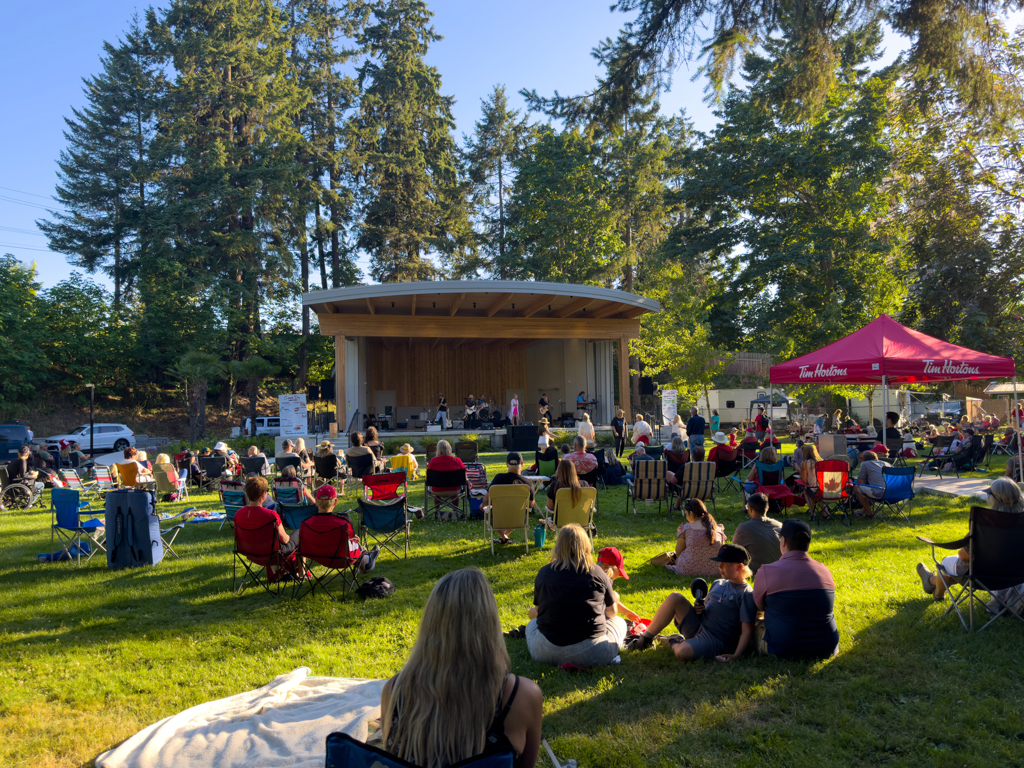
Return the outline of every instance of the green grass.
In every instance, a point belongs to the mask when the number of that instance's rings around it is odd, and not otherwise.
[[[751,656],[734,664],[677,662],[665,648],[623,656],[622,664],[574,675],[532,663],[523,640],[508,641],[514,671],[537,680],[544,692],[544,734],[560,758],[574,757],[582,767],[859,765],[960,766],[1020,765],[1024,760],[1024,685],[1020,671],[1021,625],[1009,618],[972,637],[923,594],[912,567],[929,556],[916,534],[950,541],[965,532],[968,501],[921,495],[914,507],[911,526],[855,521],[852,530],[832,522],[815,535],[811,555],[827,564],[836,578],[840,656],[825,663],[791,663]],[[535,573],[551,553],[506,546],[492,558],[481,523],[414,522],[410,559],[381,558],[377,569],[398,587],[388,600],[332,602],[318,596],[297,601],[250,592],[239,598],[231,594],[231,534],[212,525],[188,526],[177,539],[181,560],[168,559],[154,568],[111,572],[95,561],[90,567],[36,564],[36,555],[49,547],[48,512],[0,513],[0,766],[81,766],[146,725],[197,703],[252,689],[300,665],[319,675],[385,678],[399,670],[415,638],[421,608],[436,578],[457,567],[480,566],[494,587],[505,628],[525,623]],[[645,562],[671,545],[679,517],[647,510],[636,517],[626,513],[623,487],[601,492],[598,545],[614,544],[624,551],[632,580],[616,583],[626,605],[649,617],[669,591],[688,587],[688,581]],[[730,533],[744,519],[736,493],[718,500],[718,517]],[[483,455],[492,477],[502,456]],[[192,501],[215,509],[213,495]],[[422,499],[422,482],[413,485],[413,499]]]

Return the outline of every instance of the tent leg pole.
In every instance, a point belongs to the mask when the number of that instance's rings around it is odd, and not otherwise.
[[[1017,427],[1018,459],[1018,470],[1021,481],[1024,482],[1024,440],[1022,437],[1021,421],[1017,420]],[[1014,413],[1011,422],[1016,418],[1019,412],[1019,402],[1017,386],[1017,378],[1015,374],[1013,381],[1014,385],[1013,389],[1014,405]]]

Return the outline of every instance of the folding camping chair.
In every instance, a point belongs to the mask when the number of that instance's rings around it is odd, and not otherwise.
[[[240,457],[240,463],[246,476],[254,474],[264,476],[270,473],[270,467],[268,460],[262,456],[255,456],[251,457]]]
[[[406,473],[407,477],[410,481],[418,478],[413,477],[413,457],[408,454],[401,454],[401,453],[389,458],[390,465],[393,471],[402,471]]]
[[[424,510],[429,509],[431,499],[435,500],[433,512],[436,520],[444,519],[446,513],[441,510],[450,510],[455,518],[464,518],[468,516],[468,504],[469,488],[466,468],[442,471],[432,470],[427,466],[424,490]],[[442,488],[454,490],[435,491]]]
[[[454,446],[454,454],[466,464],[474,463],[478,461],[479,449],[477,442],[468,440],[456,442]]]
[[[537,475],[553,478],[557,470],[558,460],[556,449],[552,458],[545,458],[550,455],[548,451],[543,452],[535,451],[535,461],[537,465]]]
[[[336,732],[328,735],[326,742],[326,768],[420,768],[414,764],[396,757],[381,749],[360,741],[345,733]],[[457,764],[458,768],[513,768],[515,758],[511,748],[507,750],[461,761]]]
[[[687,462],[676,475],[678,487],[677,491],[680,499],[693,498],[711,502],[717,516],[717,508],[715,497],[716,462]]]
[[[929,438],[930,449],[928,454],[921,457],[923,459],[919,466],[921,473],[929,470],[934,471],[940,470],[945,460],[944,458],[948,451],[949,442],[947,436],[941,435],[933,438]],[[937,462],[936,467],[929,466],[933,461]],[[940,471],[938,476],[942,477]]]
[[[120,480],[120,484],[123,489],[144,489],[151,488],[155,482],[153,478],[141,476],[136,463],[117,463],[115,467]]]
[[[1024,619],[1011,603],[997,593],[1002,590],[1016,588],[1018,595],[1024,580],[1024,559],[1019,555],[1024,549],[1024,515],[1017,513],[999,512],[983,507],[972,507],[970,511],[968,535],[956,542],[938,543],[922,536],[917,538],[932,547],[932,557],[937,567],[937,573],[950,595],[951,604],[945,613],[955,610],[964,628],[974,631],[974,601],[978,600],[984,608],[985,604],[976,594],[981,591],[988,592],[999,609],[995,616],[979,629],[980,632],[1005,613]],[[935,547],[948,550],[968,549],[968,574],[962,578],[948,573],[935,553]],[[969,623],[964,616],[964,611],[969,612]],[[959,586],[960,590],[954,593],[953,586]]]
[[[738,455],[738,459],[740,463],[739,471],[744,471],[750,468],[757,461],[760,451],[758,443],[746,443],[740,442],[737,448]]]
[[[596,527],[593,519],[597,496],[597,488],[581,488],[578,504],[572,505],[572,488],[560,488],[556,493],[553,515],[553,523],[557,529],[573,523],[580,525],[587,533],[591,540],[596,536]],[[656,462],[644,462],[648,464],[653,464]]]
[[[916,467],[883,467],[883,482],[882,495],[878,500],[873,499],[873,506],[876,510],[875,514],[884,522],[891,522],[900,518],[909,523],[912,503],[915,497],[913,486],[916,471]]]
[[[241,482],[232,480],[222,480],[219,485],[218,490],[221,502],[224,509],[225,517],[218,530],[222,529],[224,525],[229,523],[233,525],[234,518],[239,509],[247,505],[247,499],[244,492],[244,487]]]
[[[782,460],[770,465],[756,460],[755,465],[758,479],[754,493],[764,493],[769,499],[769,510],[784,515],[787,508],[795,503],[795,497],[792,491],[785,483],[784,473],[785,465]],[[745,499],[750,495],[745,493]]]
[[[664,457],[667,467],[667,474],[675,474],[679,472],[682,467],[690,461],[690,455],[688,450],[680,453],[665,449],[664,453]]]
[[[96,464],[93,468],[95,482],[95,486],[99,492],[104,493],[117,490],[113,475],[113,470],[107,466]]]
[[[740,458],[738,448],[729,448],[719,446],[715,454],[716,471],[715,475],[716,491],[720,493],[723,492],[723,486],[733,473],[739,471],[742,465],[742,459]]]
[[[286,528],[290,530],[299,530],[303,521],[318,513],[318,506],[305,499],[304,488],[301,484],[292,483],[286,484],[275,483],[273,487],[273,494],[277,512]]]
[[[812,515],[812,521],[825,522],[818,510],[828,515],[828,520],[837,513],[841,513],[843,521],[847,526],[851,525],[849,513],[850,501],[849,483],[850,479],[850,470],[849,463],[845,460],[823,460],[816,463],[816,474],[817,486],[814,490],[814,511]]]
[[[180,499],[188,499],[187,484],[187,480],[181,477],[171,464],[159,464],[154,467],[154,477],[158,494],[165,495],[177,494]]]
[[[209,490],[213,488],[214,484],[218,482],[227,470],[227,458],[220,456],[200,457],[200,463],[206,477],[204,489]]]
[[[396,557],[400,556],[391,546],[399,535],[404,534],[404,558],[409,556],[410,522],[408,516],[407,497],[400,497],[390,502],[375,502],[367,501],[360,497],[356,499],[361,514],[360,525],[360,539],[365,544],[371,539],[382,551],[387,550]]]
[[[398,499],[406,499],[408,495],[408,477],[403,471],[384,474],[365,475],[363,479],[362,496],[364,500],[380,502]]]
[[[658,501],[658,511],[661,511],[662,502],[668,500],[668,493],[666,473],[666,465],[664,461],[636,461],[633,465],[633,479],[627,478],[627,505],[632,504],[634,515],[637,514],[636,501],[643,501],[646,505],[654,501]]]
[[[487,473],[486,468],[483,463],[473,461],[471,462],[465,462],[467,479],[473,488],[486,488],[488,483]]]
[[[297,477],[301,476],[301,459],[297,456],[282,456],[278,457],[275,457],[275,463],[276,473],[280,474],[286,467],[291,466],[295,468]]]
[[[340,495],[344,495],[344,484],[347,475],[338,461],[338,457],[333,454],[329,456],[314,456],[314,486],[319,487],[325,485],[331,485],[340,491]]]
[[[893,466],[899,468],[906,468],[908,465],[905,458],[901,455],[903,450],[903,442],[902,438],[887,438],[885,442],[889,458]]]
[[[83,522],[80,517],[83,510],[91,514],[91,508],[88,502],[82,502],[79,490],[58,488],[51,491],[51,542],[50,553],[54,552],[55,536],[62,549],[56,560],[67,558],[76,560],[76,565],[80,565],[83,548],[87,551],[86,564],[98,550],[105,551],[105,521],[96,518],[92,518]]]
[[[653,457],[658,460],[663,460],[665,449],[663,445],[654,445],[653,444],[645,446],[645,453]]]
[[[67,488],[77,491],[84,497],[89,496],[99,500],[103,498],[96,485],[95,481],[88,483],[84,482],[74,469],[62,469],[59,473]]]
[[[303,597],[300,591],[303,584],[309,583],[310,588],[306,594],[313,594],[319,586],[333,601],[337,599],[329,588],[337,578],[341,579],[342,596],[358,586],[356,566],[362,554],[350,520],[345,515],[327,514],[317,514],[301,522],[298,552],[299,557],[305,559],[307,570],[294,586],[293,597]]]
[[[990,465],[991,457],[995,455],[1003,455],[1012,456],[1018,454],[1017,445],[1018,434],[1015,431],[1008,444],[1004,445],[998,442],[993,441],[989,454],[989,459],[987,463]]]
[[[276,520],[272,517],[247,515],[242,517],[236,515],[234,527],[233,567],[232,572],[232,591],[238,596],[249,586],[260,586],[269,594],[276,597],[281,594],[289,560],[294,560],[293,556],[282,555]],[[237,571],[239,565],[243,566],[244,571],[236,589]],[[276,575],[272,578],[271,574],[276,571]]]
[[[347,459],[348,473],[349,479],[358,481],[362,484],[364,477],[372,476],[376,471],[376,457],[371,453],[363,456],[356,456]]]
[[[496,485],[490,488],[488,492],[489,508],[484,511],[485,530],[491,546],[492,557],[495,553],[493,535],[496,530],[523,530],[527,555],[529,551],[529,534],[530,488],[522,484],[518,484]]]
[[[607,486],[605,480],[605,471],[607,467],[605,452],[603,449],[597,449],[594,453],[598,463],[597,470],[597,483],[594,487],[602,487],[607,491]]]

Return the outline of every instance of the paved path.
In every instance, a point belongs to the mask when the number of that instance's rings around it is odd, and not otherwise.
[[[948,496],[955,496],[975,497],[986,499],[985,491],[991,486],[992,478],[966,477],[962,478],[950,477],[940,479],[935,476],[921,478],[916,481],[914,486],[916,492],[928,492]]]

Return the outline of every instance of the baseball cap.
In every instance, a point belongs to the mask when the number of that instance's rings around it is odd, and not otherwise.
[[[616,566],[624,579],[629,580],[629,577],[625,569],[623,556],[617,548],[613,547],[606,547],[599,550],[598,562]]]
[[[796,544],[804,543],[809,544],[811,537],[811,529],[807,522],[796,518],[788,518],[783,523],[780,532],[780,536],[785,537],[787,540]]]
[[[749,553],[743,546],[731,544],[723,544],[719,549],[717,556],[709,558],[713,561],[725,563],[741,563],[745,565],[749,565],[751,559]]]
[[[510,451],[506,457],[506,464],[522,464],[523,462],[522,456],[519,452],[515,451]]]
[[[315,496],[318,499],[337,499],[337,491],[332,485],[324,485],[317,489]]]

